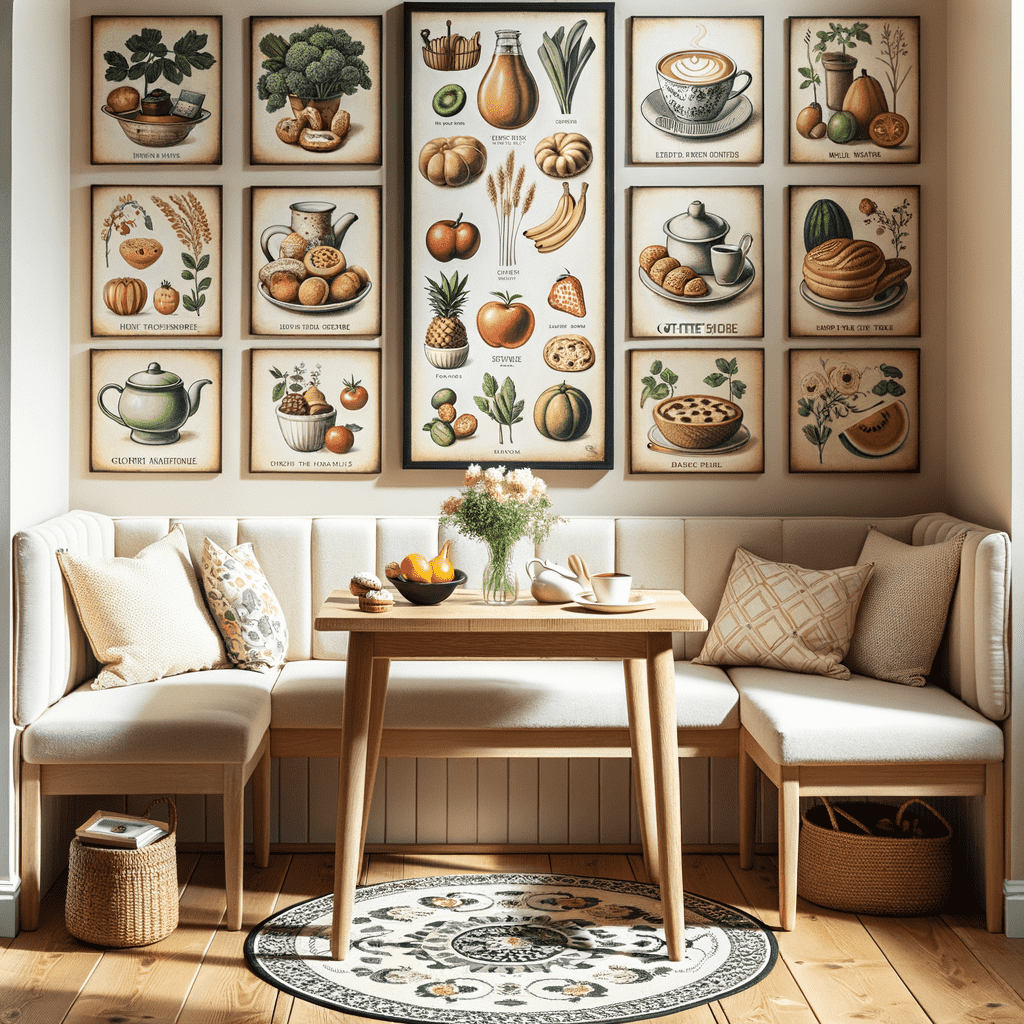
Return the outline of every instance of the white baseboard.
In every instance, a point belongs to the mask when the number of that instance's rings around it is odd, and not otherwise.
[[[1004,902],[1005,932],[1006,936],[1012,938],[1024,938],[1024,880],[1004,880],[1003,886]]]
[[[16,936],[19,930],[20,882],[0,881],[0,938],[12,938]]]

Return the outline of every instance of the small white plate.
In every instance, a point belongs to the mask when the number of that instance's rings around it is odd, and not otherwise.
[[[575,603],[592,610],[607,613],[623,613],[627,612],[652,609],[656,604],[656,599],[639,592],[630,593],[629,603],[622,605],[598,602],[592,591],[583,591],[575,597]]]

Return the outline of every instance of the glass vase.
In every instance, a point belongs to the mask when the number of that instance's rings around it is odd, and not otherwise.
[[[519,585],[518,576],[512,561],[515,544],[514,539],[487,540],[488,559],[483,572],[482,590],[484,603],[499,605],[509,605],[517,601]]]

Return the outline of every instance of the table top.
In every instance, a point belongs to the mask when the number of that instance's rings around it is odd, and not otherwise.
[[[388,632],[687,632],[707,630],[709,623],[679,590],[642,590],[655,602],[653,608],[619,613],[600,612],[577,604],[541,604],[531,597],[521,598],[512,605],[484,604],[481,592],[459,588],[445,601],[436,605],[415,605],[396,595],[393,610],[382,613],[362,612],[357,599],[346,590],[334,590],[317,613],[314,625],[320,631]]]

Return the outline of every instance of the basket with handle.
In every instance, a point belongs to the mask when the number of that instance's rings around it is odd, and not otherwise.
[[[902,916],[932,913],[945,902],[950,892],[952,863],[951,844],[952,829],[940,813],[922,800],[910,799],[897,808],[883,803],[849,803],[841,807],[823,797],[823,804],[808,808],[802,815],[798,865],[798,895],[812,903],[847,912]],[[910,817],[907,812],[913,803],[930,811],[929,816]]]
[[[77,836],[71,843],[65,917],[67,929],[75,937],[95,945],[118,948],[147,945],[163,939],[176,928],[178,921],[178,891],[175,842],[176,806],[171,798],[159,798],[150,803],[143,817],[148,818],[153,807],[162,802],[168,803],[169,834],[139,849],[123,849],[85,844]]]

